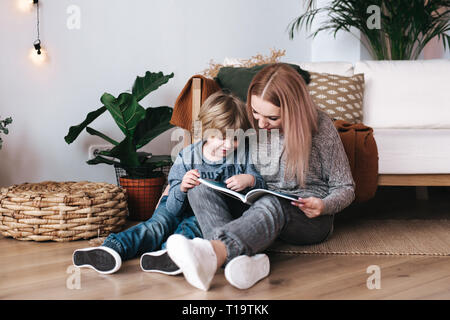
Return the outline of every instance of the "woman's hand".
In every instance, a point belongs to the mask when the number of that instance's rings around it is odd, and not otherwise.
[[[298,198],[298,202],[296,201],[292,201],[291,204],[297,207],[304,212],[306,216],[310,218],[314,218],[320,216],[323,211],[324,207],[324,204],[322,200],[318,198],[312,197],[311,197],[303,199],[304,198]]]
[[[240,175],[235,175],[229,178],[225,181],[226,184],[228,189],[230,189],[234,191],[241,191],[249,187],[253,187],[255,183],[255,179],[253,175],[249,174],[238,174]]]
[[[193,169],[193,170],[188,171],[184,176],[180,185],[180,190],[185,193],[190,189],[200,184],[201,183],[197,180],[200,176],[200,175],[197,169]]]

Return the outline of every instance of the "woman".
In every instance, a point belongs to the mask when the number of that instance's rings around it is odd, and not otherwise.
[[[344,209],[354,200],[354,183],[346,154],[339,136],[330,118],[315,106],[308,92],[306,84],[301,76],[287,64],[278,63],[267,66],[256,75],[249,86],[247,98],[247,111],[255,129],[271,132],[278,128],[280,134],[279,145],[271,145],[270,140],[265,143],[259,141],[258,148],[263,149],[267,147],[271,160],[264,163],[253,158],[254,166],[261,174],[270,189],[298,195],[300,200],[293,202],[270,195],[263,196],[250,206],[246,205],[201,184],[188,191],[188,199],[205,238],[189,240],[177,234],[168,238],[167,246],[169,255],[182,270],[186,279],[191,285],[207,291],[217,269],[225,264],[225,277],[234,286],[245,290],[269,274],[269,261],[266,255],[260,253],[266,249],[278,238],[290,243],[299,245],[317,243],[325,240],[332,234],[334,214]]]

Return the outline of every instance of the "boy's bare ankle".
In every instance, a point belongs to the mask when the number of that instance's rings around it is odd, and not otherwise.
[[[225,262],[227,255],[227,250],[225,245],[222,241],[218,240],[211,240],[211,245],[212,245],[216,255],[217,259],[217,268],[221,267]]]

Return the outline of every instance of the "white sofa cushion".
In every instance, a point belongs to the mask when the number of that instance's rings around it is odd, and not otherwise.
[[[450,140],[450,129],[374,129],[374,135],[377,145],[379,157],[379,174],[450,174],[450,148],[448,148]]]
[[[354,73],[364,73],[365,79],[365,85],[363,115],[364,124],[376,128],[450,128],[450,60],[386,61],[360,61],[355,64]]]

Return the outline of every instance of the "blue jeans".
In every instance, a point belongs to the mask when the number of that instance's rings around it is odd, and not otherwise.
[[[144,253],[154,251],[165,247],[165,242],[170,235],[174,233],[181,234],[190,239],[197,237],[203,237],[196,218],[190,208],[187,208],[178,213],[169,212],[166,207],[167,196],[163,196],[159,204],[151,218],[132,227],[120,233],[113,233],[109,235],[102,245],[113,249],[118,252],[123,260],[131,259],[141,255]]]

